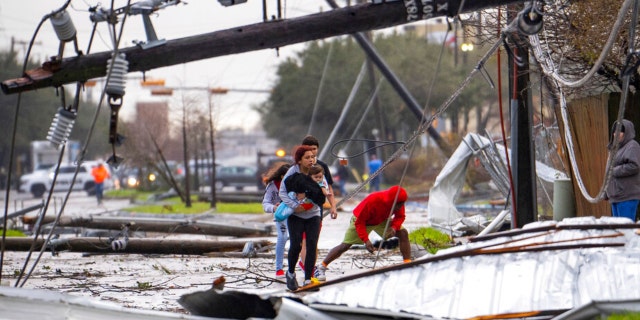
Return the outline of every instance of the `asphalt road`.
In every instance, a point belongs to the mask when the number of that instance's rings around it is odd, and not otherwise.
[[[274,278],[275,270],[273,257],[240,258],[191,255],[151,255],[129,254],[85,255],[79,252],[61,252],[56,255],[44,254],[24,288],[47,289],[79,296],[94,297],[120,306],[180,313],[185,312],[176,300],[183,294],[210,288],[212,279],[224,274],[227,279],[228,289],[243,290],[284,290],[286,284]],[[384,250],[381,256],[370,254],[362,249],[354,249],[347,252],[332,264],[326,275],[331,279],[364,271],[373,267],[401,263],[401,257],[396,250]],[[324,219],[318,246],[320,258],[324,257],[330,249],[341,242],[357,200],[349,200],[342,206],[337,219]],[[98,206],[95,197],[88,196],[83,192],[72,192],[62,215],[68,216],[85,216],[93,214],[105,214],[130,205],[128,200],[105,200],[103,206]],[[5,285],[13,285],[16,280],[14,273],[24,267],[28,252],[6,251],[3,264],[3,281]],[[31,195],[11,192],[9,199],[9,212],[41,203],[43,199],[34,199]],[[410,231],[425,225],[427,213],[419,207],[408,206],[406,226]],[[158,239],[177,238],[186,241],[193,239],[217,239],[213,236],[177,234],[161,234]],[[65,193],[55,193],[47,217],[58,212]],[[247,219],[271,218],[265,215],[238,215]],[[0,203],[4,206],[5,193],[0,190]],[[140,290],[140,284],[150,285],[150,289]],[[265,238],[275,243],[277,238],[273,235]],[[300,282],[303,273],[297,268],[297,274]],[[218,213],[222,218],[228,217],[223,213]]]
[[[102,205],[98,205],[97,200],[94,196],[88,196],[85,192],[79,191],[73,191],[66,202],[66,205],[64,201],[66,192],[56,192],[52,195],[49,206],[48,215],[52,212],[57,213],[64,206],[64,210],[63,215],[72,216],[87,216],[93,214],[104,213],[114,211],[130,205],[129,199],[105,199]],[[35,198],[29,193],[19,193],[13,190],[9,192],[8,202],[4,199],[7,199],[6,190],[0,190],[0,203],[2,206],[2,212],[4,212],[6,204],[8,203],[8,214],[40,204],[44,204],[45,198]],[[35,211],[26,214],[29,215],[35,215]]]

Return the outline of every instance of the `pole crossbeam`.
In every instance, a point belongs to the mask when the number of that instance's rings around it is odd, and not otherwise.
[[[129,65],[128,72],[138,72],[221,56],[280,47],[288,45],[365,31],[385,28],[442,16],[449,16],[523,1],[525,0],[494,0],[474,1],[454,0],[412,1],[407,0],[360,4],[333,10],[285,20],[265,22],[171,40],[162,45],[144,49],[139,46],[124,48],[119,51],[125,54]],[[69,57],[59,60],[55,58],[44,63],[40,68],[28,71],[20,78],[5,80],[0,83],[0,87],[5,94],[13,94],[48,87],[58,87],[68,83],[81,82],[106,75],[105,66],[112,52],[100,52],[87,55]],[[464,8],[460,9],[460,4],[464,2]]]

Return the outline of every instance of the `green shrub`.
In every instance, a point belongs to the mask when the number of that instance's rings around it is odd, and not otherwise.
[[[6,233],[6,236],[9,237],[25,237],[26,235],[21,231],[20,230],[8,229]],[[1,228],[0,231],[0,235],[2,231],[2,229]]]
[[[634,312],[630,312],[628,313],[624,313],[612,314],[606,319],[611,320],[640,320],[640,313]]]
[[[450,236],[434,228],[430,227],[424,227],[414,231],[409,234],[409,238],[410,242],[423,246],[428,252],[432,254],[436,253],[439,249],[443,249],[451,247],[452,243]]]

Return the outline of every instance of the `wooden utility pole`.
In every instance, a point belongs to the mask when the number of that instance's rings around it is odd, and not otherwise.
[[[525,0],[494,0],[476,1],[435,0],[427,2],[417,1],[399,1],[361,4],[297,18],[260,23],[167,41],[164,45],[144,49],[139,46],[124,48],[119,51],[125,54],[129,65],[128,72],[138,72],[221,56],[266,49],[282,47],[287,45],[371,30],[380,29],[441,16],[449,16],[523,1]],[[85,81],[105,76],[107,62],[113,52],[101,52],[82,56],[71,57],[45,62],[41,68],[28,71],[20,78],[3,81],[0,85],[4,93],[11,94],[48,87],[58,87],[68,83]],[[458,8],[463,1],[465,8]]]
[[[125,242],[120,241],[116,247],[105,238],[90,237],[63,238],[54,240],[47,244],[44,239],[40,238],[36,239],[21,237],[6,237],[4,240],[0,239],[0,242],[6,245],[6,250],[13,251],[28,251],[32,249],[39,251],[45,244],[48,250],[53,252],[60,251],[81,252],[104,253],[143,254],[170,254],[193,255],[201,255],[212,252],[222,252],[242,250],[248,241],[242,240],[211,240],[205,239],[185,241],[181,239],[130,238]],[[267,240],[258,240],[253,242],[255,246],[262,247],[268,246],[272,244]]]
[[[514,213],[514,219],[512,219],[512,228],[520,228],[526,224],[537,221],[537,197],[535,161],[535,154],[532,136],[532,106],[529,73],[529,54],[519,34],[514,33],[510,39],[512,51],[508,58],[509,74],[509,90],[511,110],[511,146],[514,187],[515,203],[513,203]],[[511,16],[508,21],[519,18]]]
[[[269,236],[272,231],[271,224],[257,223],[246,223],[231,221],[218,222],[214,221],[191,219],[147,218],[145,217],[121,217],[97,216],[86,217],[62,217],[58,220],[57,227],[79,227],[92,229],[113,230],[122,230],[124,226],[127,226],[131,232],[158,232],[176,234],[193,234],[219,236],[242,237],[248,237]],[[53,223],[56,219],[53,217],[44,217],[41,222],[43,225]],[[27,225],[32,225],[38,222],[34,219],[27,217],[22,220]]]
[[[23,40],[19,40],[15,39],[16,38],[12,36],[11,38],[10,53],[15,53],[15,45],[20,45],[23,47],[23,51],[26,52],[26,46],[29,45],[29,42]],[[34,45],[40,45],[43,43],[40,41],[36,41],[38,42],[34,42]]]

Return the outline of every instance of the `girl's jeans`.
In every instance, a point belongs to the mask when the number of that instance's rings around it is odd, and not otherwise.
[[[283,270],[283,261],[284,257],[285,245],[288,239],[288,235],[287,220],[282,221],[275,221],[277,234],[277,239],[275,253],[275,262],[276,270]]]

